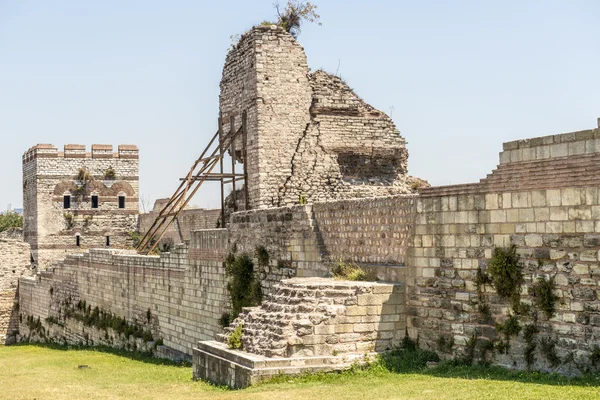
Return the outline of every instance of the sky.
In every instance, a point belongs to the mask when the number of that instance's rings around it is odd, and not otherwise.
[[[596,128],[600,110],[600,3],[596,0],[413,1],[387,0],[315,0],[323,25],[305,24],[299,39],[307,54],[309,67],[338,73],[367,102],[390,115],[409,144],[409,173],[437,185],[476,182],[498,165],[498,155],[504,141]],[[190,0],[155,1],[151,0],[56,1],[0,0],[0,212],[10,203],[15,207],[22,206],[21,159],[23,152],[37,143],[51,143],[62,149],[64,144],[137,144],[140,149],[140,197],[148,201],[170,196],[217,128],[219,82],[231,35],[239,34],[266,19],[274,19],[273,0],[194,1]],[[216,186],[201,190],[192,202],[203,207],[218,207],[221,198]]]

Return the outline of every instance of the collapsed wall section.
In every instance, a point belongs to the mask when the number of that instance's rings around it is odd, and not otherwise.
[[[228,54],[221,83],[220,108],[223,116],[224,132],[230,132],[229,119],[234,118],[235,130],[240,129],[242,112],[247,112],[248,123],[247,158],[246,164],[248,169],[249,208],[264,208],[286,206],[301,203],[305,200],[317,202],[350,198],[387,195],[411,192],[412,179],[407,176],[407,157],[406,143],[388,116],[365,103],[339,78],[321,71],[310,73],[303,49],[290,34],[275,26],[257,26],[242,36],[239,42]],[[242,159],[241,144],[235,146],[235,157]]]

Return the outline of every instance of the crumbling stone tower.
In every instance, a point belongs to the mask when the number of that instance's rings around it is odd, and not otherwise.
[[[132,246],[132,241],[129,232],[136,230],[139,207],[138,161],[139,155],[137,146],[120,145],[114,154],[112,145],[92,145],[91,154],[84,145],[64,145],[64,152],[59,152],[54,145],[38,144],[23,154],[24,234],[24,239],[31,245],[32,261],[41,266],[46,266],[52,261],[63,258],[67,253],[77,253],[93,247],[109,247],[122,248]]]
[[[229,118],[234,117],[236,131],[241,126],[243,112],[247,113],[247,160],[243,160],[240,144],[236,144],[236,157],[247,163],[249,203],[250,208],[263,208],[296,204],[302,198],[312,202],[358,197],[376,196],[411,192],[410,179],[407,174],[408,154],[405,141],[389,117],[361,100],[340,78],[322,71],[310,72],[304,50],[290,34],[275,26],[257,26],[242,36],[239,42],[227,55],[220,87],[220,108],[225,133],[230,131]]]

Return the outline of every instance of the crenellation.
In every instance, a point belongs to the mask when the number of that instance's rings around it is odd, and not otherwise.
[[[87,152],[85,145],[69,144],[64,146],[64,155],[60,155],[55,147],[50,145],[38,145],[31,148],[24,156],[23,173],[24,203],[24,238],[31,245],[33,263],[40,266],[46,266],[72,252],[81,252],[93,247],[105,247],[124,248],[133,245],[129,232],[136,230],[139,198],[138,146],[124,145],[119,146],[119,154],[115,157],[111,145],[92,145],[92,152]]]

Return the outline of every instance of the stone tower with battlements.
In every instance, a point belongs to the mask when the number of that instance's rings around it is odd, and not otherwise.
[[[47,144],[38,144],[23,154],[24,238],[31,246],[32,263],[44,267],[70,253],[79,253],[93,247],[125,248],[132,246],[130,232],[136,230],[139,207],[138,160],[140,156],[136,145],[120,145],[117,152],[113,152],[113,145],[92,145],[91,152],[87,152],[84,145],[64,145],[64,152],[59,152],[55,146]]]

